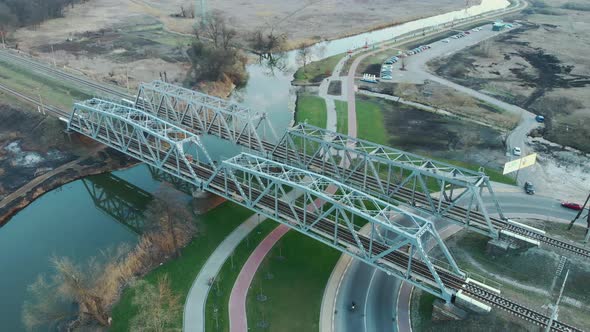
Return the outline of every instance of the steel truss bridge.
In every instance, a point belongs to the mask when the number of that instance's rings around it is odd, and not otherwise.
[[[488,179],[484,174],[433,161],[397,150],[305,125],[299,125],[291,129],[275,144],[259,137],[260,125],[266,121],[266,117],[236,105],[189,90],[158,81],[142,85],[132,108],[105,100],[93,99],[75,104],[68,122],[68,128],[124,153],[176,178],[237,203],[337,249],[448,301],[459,293],[486,304],[500,308],[540,326],[557,331],[580,331],[575,328],[504,298],[496,291],[469,279],[459,268],[430,220],[398,205],[405,205],[436,218],[441,217],[496,238],[505,233],[539,238],[545,235],[500,219],[491,217],[482,202],[481,194],[485,190],[493,197],[493,191]],[[251,149],[250,153],[242,153],[218,164],[212,161],[199,138],[207,133]],[[297,197],[293,202],[283,198],[293,191]],[[366,223],[370,224],[368,233],[361,232],[360,227]],[[500,207],[495,200],[497,214],[502,218]],[[436,249],[431,251],[424,249],[427,243]],[[442,258],[443,264],[434,259],[434,254]],[[432,195],[431,191],[441,191],[439,196]]]

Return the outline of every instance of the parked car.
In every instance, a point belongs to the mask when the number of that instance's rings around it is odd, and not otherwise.
[[[448,43],[451,41],[449,39],[445,39],[441,41],[444,43]]]
[[[451,36],[451,38],[456,39],[460,38],[456,35],[452,35],[454,36]]]
[[[575,210],[577,211],[582,210],[583,207],[580,204],[571,202],[561,202],[561,206],[570,209]]]
[[[544,116],[540,115],[537,115],[535,118],[536,121],[540,123],[544,123],[545,119]]]
[[[514,147],[513,150],[513,155],[517,156],[521,156],[522,152],[520,148],[521,147]]]
[[[524,189],[526,193],[531,195],[535,194],[535,190],[533,185],[532,183],[527,181],[524,185]]]
[[[465,33],[466,35],[471,33],[468,31],[464,31],[464,35]]]

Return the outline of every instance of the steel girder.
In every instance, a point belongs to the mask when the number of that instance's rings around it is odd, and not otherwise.
[[[188,130],[197,134],[210,134],[250,148],[259,151],[266,150],[258,131],[262,124],[263,135],[268,130],[272,141],[276,141],[276,136],[270,123],[264,113],[255,113],[239,104],[160,81],[152,81],[154,82],[141,84],[135,103],[136,107],[177,125],[181,125]]]
[[[488,177],[483,173],[440,162],[396,149],[305,124],[299,124],[287,131],[271,153],[273,159],[282,162],[309,169],[315,172],[327,175],[381,199],[391,202],[408,204],[434,215],[462,225],[485,235],[498,238],[498,230],[492,223],[489,212],[484,205],[482,199],[484,192],[490,195],[494,202],[495,212],[503,218],[502,212],[494,193]],[[473,211],[478,211],[477,218],[473,217]]]
[[[195,185],[200,186],[201,181],[196,175],[192,166],[201,158],[214,167],[212,161],[198,136],[145,112],[99,99],[93,99],[75,104],[68,123],[68,129],[78,132],[139,160]]]
[[[327,177],[246,153],[237,156],[222,162],[211,179],[204,184],[205,189],[251,209],[378,268],[405,280],[449,302],[452,295],[441,279],[425,247],[427,241],[434,241],[437,253],[441,254],[453,273],[463,276],[461,272],[431,221],[364,193]],[[301,195],[292,202],[281,201],[292,189]],[[368,234],[360,233],[360,227],[365,223],[371,223]],[[393,238],[385,234],[395,234]]]
[[[82,183],[88,192],[96,207],[103,211],[108,215],[131,230],[135,233],[140,234],[144,228],[145,220],[143,212],[152,199],[151,194],[114,175],[110,174],[83,178]]]

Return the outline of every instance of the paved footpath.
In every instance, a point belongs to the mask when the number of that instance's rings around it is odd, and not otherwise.
[[[230,331],[235,332],[248,332],[246,308],[246,299],[250,286],[259,266],[278,240],[289,231],[289,227],[285,225],[281,225],[277,227],[259,244],[243,266],[237,279],[232,289],[229,301]]]
[[[184,306],[183,331],[190,332],[205,331],[205,310],[208,294],[211,288],[210,279],[217,276],[223,265],[236,248],[241,242],[264,218],[255,213],[246,220],[221,242],[200,270],[198,275],[191,287]],[[296,191],[292,191],[282,198],[289,202],[295,198],[297,193]]]
[[[211,288],[210,279],[217,276],[222,266],[238,245],[259,223],[259,217],[257,213],[246,220],[228,236],[224,240],[215,250],[202,267],[190,290],[185,304],[184,311],[183,330],[187,332],[196,332],[205,330],[205,307],[208,294]]]

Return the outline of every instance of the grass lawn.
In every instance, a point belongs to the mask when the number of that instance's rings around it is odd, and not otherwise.
[[[270,220],[265,220],[252,231],[238,246],[235,250],[232,257],[225,262],[217,277],[217,281],[207,297],[206,310],[206,331],[229,331],[229,324],[228,307],[230,294],[240,270],[252,252],[267,235],[279,225],[275,222]],[[214,312],[217,308],[217,313]]]
[[[289,231],[277,244],[267,256],[256,274],[247,298],[247,314],[249,325],[252,331],[264,330],[257,325],[264,320],[269,324],[266,330],[275,331],[318,331],[320,311],[323,292],[332,270],[340,256],[338,251],[296,231]],[[262,303],[256,296],[262,292],[268,299]]]
[[[345,54],[338,54],[319,61],[313,62],[306,65],[305,68],[300,67],[294,75],[295,81],[299,83],[317,83],[321,81],[325,78],[331,75],[333,70],[336,65]]]
[[[295,117],[295,122],[298,123],[307,121],[308,124],[316,126],[321,128],[325,128],[327,123],[327,113],[325,101],[323,98],[306,94],[298,94],[296,106]]]
[[[247,209],[236,204],[228,202],[223,204],[200,217],[198,222],[200,233],[188,246],[183,249],[181,257],[170,261],[146,275],[143,279],[154,284],[160,276],[167,274],[174,292],[180,296],[183,304],[191,286],[199,271],[210,255],[217,247],[219,243],[243,221],[253,213]],[[128,288],[123,291],[120,301],[112,309],[113,324],[110,331],[130,331],[130,320],[135,316],[137,308],[132,303],[134,288]],[[176,325],[178,329],[182,327],[182,314]]]
[[[335,100],[335,105],[337,116],[337,132],[345,134],[349,133],[348,132],[348,103],[343,101]]]
[[[0,83],[8,87],[34,98],[38,99],[40,94],[42,102],[48,104],[60,107],[66,110],[71,109],[73,102],[77,100],[89,99],[91,94],[83,92],[76,88],[68,85],[58,80],[54,80],[38,74],[21,67],[18,67],[8,63],[0,61]]]
[[[358,137],[362,139],[384,145],[388,145],[388,134],[386,130],[384,118],[381,107],[379,104],[366,100],[356,99],[357,127]]]

